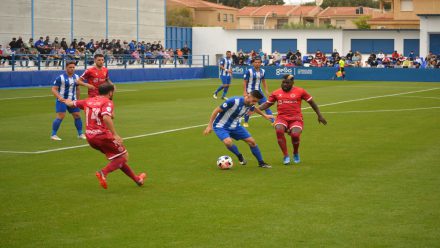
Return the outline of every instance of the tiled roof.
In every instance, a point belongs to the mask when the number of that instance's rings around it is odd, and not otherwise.
[[[355,16],[360,14],[356,14],[356,9],[358,9],[358,7],[328,7],[320,13],[319,12],[318,17],[322,17],[321,18],[325,17],[342,16]],[[371,15],[373,11],[373,9],[372,8],[364,7],[363,8],[363,15]]]
[[[268,13],[277,15],[278,16],[300,16],[298,15],[307,16],[313,16],[317,14],[322,8],[315,6],[308,6],[286,5],[264,5],[260,7],[245,7],[239,10],[238,16],[250,16],[254,17],[259,16],[266,16]]]
[[[179,4],[184,5],[191,8],[200,9],[224,9],[233,10],[237,10],[239,9],[228,6],[223,5],[209,2],[201,0],[168,0],[166,1],[173,2]]]

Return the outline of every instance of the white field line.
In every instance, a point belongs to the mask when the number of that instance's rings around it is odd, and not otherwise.
[[[50,97],[54,97],[54,95],[40,95],[38,96],[28,96],[18,97],[4,98],[0,98],[0,101],[7,100],[11,100],[24,99],[41,98]],[[120,90],[116,91],[119,93],[128,92],[139,91],[134,89],[132,90]]]
[[[403,97],[410,98],[414,98],[429,99],[435,99],[440,100],[440,97],[430,97],[416,96],[400,96]]]
[[[440,106],[436,106],[434,107],[417,108],[407,109],[388,109],[372,110],[368,110],[350,111],[330,112],[322,112],[320,113],[327,114],[340,114],[359,113],[372,113],[391,112],[399,112],[412,111],[427,110],[436,109],[440,109]],[[303,112],[303,114],[315,114],[315,112]]]
[[[416,91],[404,92],[400,93],[392,94],[377,96],[362,98],[343,101],[333,103],[323,104],[319,106],[321,107],[330,106],[335,105],[352,102],[362,101],[367,100],[381,98],[396,96],[422,92],[431,91],[440,89],[440,88],[433,88],[429,89]],[[74,146],[66,147],[37,151],[4,151],[0,150],[0,153],[19,154],[42,154],[59,151],[74,149],[88,146],[88,143],[83,145]],[[124,140],[140,138],[144,137],[157,135],[185,130],[206,126],[206,124],[201,124],[197,125],[180,128],[167,130],[139,135],[127,137],[124,138]],[[302,109],[304,110],[312,107],[307,107]],[[257,115],[252,117],[258,117]]]

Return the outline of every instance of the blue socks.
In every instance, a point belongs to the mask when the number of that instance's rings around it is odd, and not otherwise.
[[[222,97],[225,97],[228,91],[229,87],[225,87],[223,93]]]
[[[77,130],[79,136],[80,135],[83,133],[82,130],[82,122],[81,118],[76,118],[78,119],[74,119],[75,126]]]
[[[257,144],[255,147],[250,147],[251,151],[256,158],[257,158],[258,162],[264,161],[263,160],[262,155],[258,146]]]
[[[57,132],[61,124],[62,120],[63,119],[59,119],[57,118],[53,121],[52,128],[52,136],[57,134]]]
[[[228,149],[229,150],[237,156],[241,154],[240,153],[237,146],[234,144],[230,147],[227,147]]]
[[[216,90],[214,94],[216,94],[222,90],[224,88],[221,86],[219,86],[217,90]]]
[[[247,123],[248,123],[250,116],[247,114],[245,114],[244,118],[244,122]]]

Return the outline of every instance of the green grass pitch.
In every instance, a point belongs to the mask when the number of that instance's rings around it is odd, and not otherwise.
[[[72,117],[67,115],[60,129],[61,143],[48,140],[54,115],[54,101],[49,88],[15,89],[0,90],[0,243],[0,247],[368,247],[440,247],[440,85],[435,83],[313,81],[298,81],[297,85],[306,89],[320,106],[329,123],[326,127],[317,123],[316,116],[310,108],[304,110],[305,124],[300,151],[302,162],[297,166],[284,166],[273,128],[264,118],[252,118],[249,130],[259,145],[265,159],[274,168],[261,170],[244,141],[236,143],[249,162],[247,166],[240,166],[213,133],[206,137],[201,134],[212,111],[222,101],[212,99],[212,93],[219,84],[217,79],[118,85],[118,91],[115,96],[115,123],[121,137],[132,137],[124,142],[130,154],[129,165],[137,172],[146,171],[149,177],[144,187],[139,188],[119,170],[108,176],[109,190],[102,190],[93,174],[107,163],[104,156],[77,139]],[[231,170],[223,171],[216,167],[216,159],[222,155],[230,155],[236,163]],[[233,80],[229,96],[242,94],[242,80]],[[277,80],[268,80],[270,90],[275,90],[281,83]],[[291,154],[292,145],[287,138]]]

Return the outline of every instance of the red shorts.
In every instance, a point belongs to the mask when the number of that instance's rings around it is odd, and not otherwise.
[[[107,159],[111,160],[120,156],[126,153],[128,153],[127,152],[126,148],[122,145],[118,145],[115,141],[114,136],[110,133],[106,133],[102,134],[90,136],[87,136],[87,140],[91,147],[104,153],[107,158]]]
[[[275,127],[278,124],[282,125],[286,127],[286,131],[290,131],[292,129],[296,127],[301,129],[302,131],[303,129],[303,123],[302,118],[286,118],[278,115],[274,123]]]

